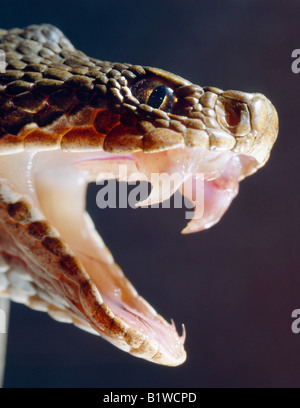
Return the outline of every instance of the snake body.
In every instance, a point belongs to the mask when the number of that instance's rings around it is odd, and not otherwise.
[[[84,211],[85,189],[87,184],[116,163],[126,163],[129,169],[129,177],[135,171],[144,172],[147,178],[151,172],[172,172],[189,168],[192,173],[200,171],[205,174],[206,206],[202,220],[192,220],[184,232],[193,232],[213,225],[223,214],[236,194],[239,180],[251,174],[266,163],[278,132],[278,120],[275,108],[264,95],[222,90],[214,87],[201,87],[161,69],[96,60],[75,49],[59,29],[47,24],[20,29],[0,30],[0,48],[5,52],[6,68],[0,75],[0,295],[25,304],[35,309],[45,311],[58,320],[73,323],[79,327],[100,335],[120,348],[132,354],[160,364],[177,365],[185,361],[184,338],[178,335],[174,325],[167,322],[138,294],[115,263],[109,251],[95,231],[92,222]],[[178,187],[188,197],[191,192],[181,186]]]

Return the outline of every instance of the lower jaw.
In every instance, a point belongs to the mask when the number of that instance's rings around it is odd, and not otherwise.
[[[140,297],[115,263],[113,258],[96,232],[92,223],[85,213],[85,199],[87,182],[112,178],[117,178],[121,181],[151,180],[154,172],[159,174],[178,175],[177,181],[166,195],[159,185],[154,185],[150,197],[142,204],[151,205],[166,199],[178,189],[192,201],[196,190],[202,187],[204,192],[194,202],[196,218],[190,221],[184,233],[195,232],[209,227],[218,221],[226,210],[237,193],[239,181],[248,165],[230,152],[216,153],[205,151],[190,151],[186,149],[177,149],[160,153],[150,154],[139,153],[113,156],[109,154],[48,152],[33,154],[29,157],[24,156],[29,153],[23,153],[23,172],[18,159],[18,171],[21,177],[14,177],[15,171],[11,155],[6,163],[3,157],[0,162],[1,179],[18,191],[41,212],[46,219],[53,225],[81,263],[96,287],[104,302],[115,316],[127,326],[155,342],[159,350],[171,358],[160,359],[160,363],[176,365],[184,361],[185,353],[183,348],[184,338],[178,335],[174,325],[166,322],[144,299]],[[93,322],[92,326],[101,335],[121,348],[124,343],[119,339],[113,339]],[[120,175],[120,166],[125,166],[127,170],[126,175]]]

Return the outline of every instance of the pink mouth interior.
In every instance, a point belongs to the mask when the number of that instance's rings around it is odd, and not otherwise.
[[[164,173],[178,176],[171,190],[166,194],[159,185],[153,187],[149,198],[142,204],[147,205],[156,203],[168,198],[177,190],[193,202],[195,210],[195,216],[188,224],[183,233],[195,232],[210,227],[220,219],[238,192],[239,180],[257,164],[244,157],[235,155],[231,151],[219,152],[183,148],[152,154],[139,153],[120,155],[113,155],[105,153],[64,153],[60,151],[33,153],[23,153],[23,172],[19,173],[22,160],[17,161],[19,167],[13,166],[5,173],[17,191],[22,191],[56,228],[81,262],[98,289],[104,301],[116,316],[120,317],[123,321],[156,341],[172,355],[180,354],[185,336],[179,337],[174,325],[164,321],[148,303],[139,296],[115,263],[111,255],[96,232],[90,219],[85,213],[85,198],[87,183],[108,178],[120,178],[119,165],[126,165],[127,172],[120,181],[150,180],[153,173]],[[3,160],[3,166],[7,169],[13,161],[9,161],[9,156],[6,164]],[[199,188],[205,189],[201,194],[196,194]],[[23,176],[15,178],[16,171]]]

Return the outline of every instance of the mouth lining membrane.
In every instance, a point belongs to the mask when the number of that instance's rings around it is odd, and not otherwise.
[[[111,310],[113,314],[121,319],[128,327],[133,328],[156,341],[170,355],[182,355],[182,348],[184,341],[184,334],[180,337],[177,333],[174,323],[168,323],[138,294],[116,263],[97,232],[91,219],[86,212],[86,191],[88,183],[97,181],[117,179],[131,183],[138,181],[154,183],[149,197],[143,200],[142,204],[158,204],[178,191],[190,200],[195,208],[195,215],[197,215],[197,207],[201,209],[196,218],[190,219],[188,225],[182,232],[186,233],[195,232],[213,225],[226,210],[237,192],[238,182],[243,174],[244,165],[239,157],[230,152],[220,153],[182,148],[176,150],[150,154],[141,153],[121,155],[113,155],[105,153],[68,153],[59,151],[32,153],[30,158],[23,154],[24,168],[16,186],[16,190],[26,187],[24,194],[32,204],[40,210],[48,221],[54,226],[62,238],[82,264],[92,281],[96,286],[104,302]],[[173,176],[173,186],[166,194],[164,184],[159,181],[157,185],[153,174]],[[6,169],[17,160],[4,160]],[[127,173],[120,174],[120,166],[125,166]],[[202,189],[202,194],[196,195],[196,191]],[[104,333],[99,333],[106,338]],[[23,163],[19,161],[19,166]]]

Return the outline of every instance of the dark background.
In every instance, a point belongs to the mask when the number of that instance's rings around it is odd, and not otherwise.
[[[210,85],[222,88],[261,92],[271,99],[279,113],[280,134],[267,166],[241,184],[240,193],[221,222],[212,229],[195,235],[181,236],[180,231],[185,223],[183,210],[110,210],[102,212],[96,207],[95,198],[98,190],[95,185],[89,188],[88,207],[106,242],[113,252],[117,261],[142,295],[166,318],[174,318],[179,327],[184,321],[187,331],[187,362],[176,368],[158,366],[125,354],[101,339],[73,327],[55,322],[45,314],[32,311],[21,305],[12,304],[5,387],[264,387],[300,386],[300,337],[291,332],[291,312],[300,307],[299,243],[299,218],[300,76],[291,72],[291,52],[300,46],[300,1],[244,1],[155,0],[133,1],[98,0],[72,1],[25,1],[1,2],[0,28],[22,27],[35,23],[49,22],[61,28],[77,47],[92,56],[108,60],[160,67],[178,74],[200,85]]]

